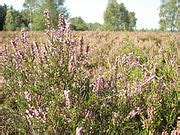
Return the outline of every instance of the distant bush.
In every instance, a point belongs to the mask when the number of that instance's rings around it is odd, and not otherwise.
[[[71,26],[73,30],[78,31],[83,31],[88,30],[88,27],[84,20],[80,17],[73,17],[75,18],[71,18]]]
[[[102,30],[103,29],[103,25],[102,25],[98,23],[88,23],[87,26],[88,26],[88,30]]]

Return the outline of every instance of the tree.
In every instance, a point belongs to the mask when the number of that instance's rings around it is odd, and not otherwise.
[[[62,13],[65,14],[66,18],[69,15],[67,9],[63,6],[64,2],[64,0],[25,0],[24,6],[27,11],[32,15],[30,15],[30,19],[29,23],[32,23],[32,28],[35,30],[43,30],[45,28],[44,23],[43,12],[46,8],[47,9],[49,10],[50,18],[50,22],[52,26],[56,28],[57,26],[58,18],[58,14]]]
[[[17,11],[18,10],[13,9],[13,13],[14,21],[15,29],[18,30],[16,29],[21,29],[22,25],[22,17],[21,12]]]
[[[167,31],[180,31],[180,5],[179,7],[180,3],[180,2],[177,1],[179,0],[167,0],[169,1],[165,0],[167,1],[162,1],[162,3],[160,7],[160,15],[159,13],[160,19],[160,23],[159,21],[160,26],[160,30]]]
[[[34,30],[44,30],[46,27],[44,22],[43,9],[39,9],[35,14],[33,14],[32,24],[29,25],[31,25],[31,29]]]
[[[21,28],[22,26],[22,16],[20,12],[16,10],[11,7],[12,8],[8,8],[5,19],[5,29],[8,30],[12,30],[13,31]]]
[[[129,24],[128,30],[131,31],[133,31],[134,27],[135,29],[137,19],[135,17],[135,13],[133,12],[129,12],[128,15],[129,20],[128,24]]]
[[[13,13],[13,9],[8,9],[7,12],[5,22],[5,29],[8,30],[15,30],[15,19]]]
[[[33,14],[34,16],[35,12],[38,12],[36,11],[40,9],[38,9],[40,5],[40,2],[42,1],[38,0],[25,0],[23,6],[25,9],[23,12],[23,15],[29,15],[27,16],[23,16],[23,19],[27,21],[28,22],[27,26],[29,26],[30,23],[31,25],[33,18]]]
[[[119,30],[133,30],[134,26],[135,28],[136,22],[135,13],[133,12],[129,12],[126,8],[123,3],[119,4],[118,4],[116,0],[109,0],[107,7],[104,13],[104,26],[106,30],[118,31]]]
[[[7,10],[7,6],[5,5],[1,6],[3,5],[0,5],[0,31],[2,31],[4,27],[5,23],[5,19]]]
[[[25,9],[21,11],[21,16],[22,26],[28,28],[28,27],[31,22],[31,16],[30,12],[26,9]]]
[[[72,25],[71,25],[73,30],[80,31],[88,30],[87,24],[85,22],[81,17],[73,17],[75,18],[71,18],[71,21]]]

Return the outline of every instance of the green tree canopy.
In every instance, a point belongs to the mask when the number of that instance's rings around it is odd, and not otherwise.
[[[43,15],[44,15],[43,11],[46,9],[50,10],[49,11],[50,19],[51,26],[57,28],[58,16],[61,13],[65,14],[65,16],[67,16],[69,15],[67,9],[63,6],[64,0],[25,0],[24,6],[26,10],[27,13],[28,11],[30,15],[29,20],[30,18],[29,23],[33,24],[32,25],[32,29],[35,30],[43,30],[45,28]]]
[[[26,9],[25,9],[21,11],[21,18],[22,16],[21,21],[23,22],[21,22],[23,27],[28,27],[28,26],[31,22],[31,16],[30,12]]]
[[[33,13],[32,22],[30,25],[31,29],[34,30],[44,30],[46,27],[44,22],[43,9],[39,9],[38,12],[37,11],[34,15]]]
[[[162,1],[162,3],[160,7],[160,12],[159,17],[160,15],[160,20],[159,25],[160,23],[160,29],[164,31],[180,31],[180,2],[179,2],[176,0],[170,0],[166,1]]]
[[[136,20],[135,13],[133,12],[128,12],[128,30],[133,31],[134,27],[135,29],[137,18]]]
[[[71,21],[72,25],[71,25],[73,30],[80,31],[88,30],[87,24],[85,22],[81,17],[73,17],[75,18],[71,18]]]
[[[11,8],[7,10],[5,22],[5,29],[8,30],[12,30],[12,31],[16,29],[16,26],[14,14],[15,11]]]
[[[0,31],[2,31],[4,27],[5,23],[5,19],[7,10],[7,6],[5,5],[1,6],[0,4]]]
[[[3,29],[0,30],[6,29],[4,30],[17,30],[21,29],[22,26],[25,26],[23,19],[23,17],[22,12],[16,10],[11,7],[10,8],[6,7],[8,9],[6,9],[7,11],[6,12],[5,21],[3,25]]]
[[[104,13],[104,26],[106,30],[118,31],[119,30],[133,30],[134,26],[135,28],[136,22],[135,13],[133,12],[129,12],[126,8],[123,3],[119,4],[116,0],[109,0],[107,7]]]

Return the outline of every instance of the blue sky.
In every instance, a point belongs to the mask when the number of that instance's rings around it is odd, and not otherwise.
[[[158,28],[159,26],[158,21],[159,23],[159,14],[160,0],[116,0],[120,3],[124,3],[128,10],[136,13],[137,23],[137,25],[136,25],[138,29],[143,28]],[[71,17],[80,16],[87,22],[96,22],[103,23],[103,14],[106,8],[108,1],[109,0],[65,0],[65,6],[68,8],[71,15]],[[5,3],[8,5],[12,5],[14,8],[19,10],[23,8],[22,7],[24,0],[0,0],[0,5]]]

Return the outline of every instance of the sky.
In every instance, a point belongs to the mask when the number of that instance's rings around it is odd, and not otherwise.
[[[149,29],[154,28],[152,29],[159,28],[159,14],[160,0],[117,0],[118,3],[124,3],[125,7],[130,11],[132,11],[136,13],[137,23],[136,25],[137,29],[147,28]],[[71,17],[80,16],[88,23],[91,22],[93,23],[96,22],[103,24],[103,15],[107,5],[108,1],[109,0],[65,0],[64,6],[65,5],[66,6],[70,13]],[[23,8],[23,4],[24,0],[0,0],[0,5],[4,4],[5,3],[8,5],[12,5],[14,9],[20,10]]]

